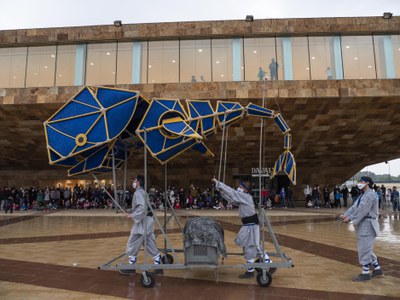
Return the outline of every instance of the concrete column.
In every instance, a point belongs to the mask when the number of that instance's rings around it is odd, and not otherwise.
[[[241,77],[242,71],[241,69],[242,65],[242,54],[241,39],[237,38],[236,39],[232,39],[232,55],[233,81],[241,81],[242,79],[242,75]]]
[[[341,40],[339,36],[335,36],[334,38],[333,36],[333,54],[335,78],[333,78],[339,80],[343,79],[343,64],[341,46]]]
[[[140,42],[133,42],[132,45],[132,76],[131,83],[134,84],[139,84],[141,79],[141,67],[142,61],[141,63],[142,51],[142,43]]]
[[[86,45],[84,44],[80,44],[76,45],[75,68],[74,85],[77,86],[83,85],[85,81],[84,76],[85,65],[86,55]]]
[[[289,37],[286,37],[282,38],[283,60],[284,80],[293,80],[293,73],[292,54],[292,47],[291,38]],[[278,77],[279,79],[279,75],[278,73]]]
[[[390,35],[388,35],[383,37],[384,58],[385,62],[386,74],[386,78],[390,79],[392,78],[396,78],[395,69],[394,56],[392,43],[392,39]]]

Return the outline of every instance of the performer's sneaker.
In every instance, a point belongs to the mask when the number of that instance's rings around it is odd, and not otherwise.
[[[357,282],[367,281],[371,279],[371,278],[370,274],[359,274],[359,275],[352,279],[352,281]]]
[[[241,279],[253,278],[254,276],[254,272],[250,272],[246,271],[246,272],[240,275],[239,276],[240,280]]]
[[[276,272],[277,268],[275,267],[271,267],[269,270],[270,275],[271,275]]]
[[[136,274],[136,270],[134,269],[120,269],[119,272],[120,274],[125,275],[134,275]]]
[[[371,276],[371,278],[375,278],[383,275],[383,271],[380,269],[376,270],[373,270]]]

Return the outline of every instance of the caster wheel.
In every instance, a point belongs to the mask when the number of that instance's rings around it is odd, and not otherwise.
[[[263,273],[262,271],[257,274],[256,279],[258,284],[263,287],[267,287],[271,284],[272,280],[272,276],[267,272],[265,272],[266,275],[264,279],[263,277]]]
[[[152,288],[154,286],[155,282],[155,278],[154,274],[150,273],[151,272],[146,272],[146,277],[142,275],[141,278],[141,283],[142,287],[147,288]]]
[[[173,256],[169,254],[165,254],[167,255],[163,255],[161,259],[163,264],[173,264],[174,260]]]

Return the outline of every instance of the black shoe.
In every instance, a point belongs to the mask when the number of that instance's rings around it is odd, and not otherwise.
[[[246,272],[240,275],[239,276],[240,280],[241,279],[253,278],[254,276],[254,272],[250,272],[246,271]]]
[[[371,276],[370,278],[370,274],[359,274],[358,276],[352,279],[352,281],[357,282],[367,281],[370,280]]]
[[[376,270],[373,270],[371,276],[371,278],[375,278],[380,276],[383,275],[383,271],[380,269]]]
[[[120,269],[119,272],[120,274],[128,276],[129,275],[134,275],[136,274],[136,270],[134,269]]]
[[[270,275],[271,275],[276,272],[277,268],[275,267],[271,267],[269,270]]]

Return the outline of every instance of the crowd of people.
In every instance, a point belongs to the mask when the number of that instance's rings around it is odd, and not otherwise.
[[[115,196],[112,188],[105,189],[94,187],[84,187],[76,185],[72,188],[68,187],[24,188],[4,187],[0,188],[0,210],[11,213],[16,210],[43,210],[66,209],[90,209],[97,208],[110,209],[116,207],[109,195]],[[169,204],[175,209],[230,209],[234,207],[223,199],[213,184],[203,189],[191,184],[188,189],[171,187],[166,188]],[[338,208],[351,206],[360,194],[360,190],[355,185],[349,189],[345,186],[336,185],[332,190],[327,185],[321,190],[318,185],[311,186],[307,185],[304,189],[305,204],[306,208]],[[292,187],[288,186],[277,190],[261,187],[262,206],[267,209],[280,208],[294,208],[293,193]],[[396,186],[390,188],[374,185],[373,189],[376,193],[379,200],[379,209],[390,209],[394,211],[400,211],[399,192]],[[150,201],[155,209],[164,209],[164,203],[165,193],[164,189],[151,186],[148,192]],[[117,189],[118,201],[121,206],[125,208],[130,206],[134,191],[131,187],[123,194],[122,190]],[[258,206],[258,191],[254,196],[256,208]]]
[[[306,185],[304,189],[305,204],[307,208],[318,208],[322,207],[329,208],[342,208],[342,203],[345,208],[352,205],[359,196],[361,192],[355,184],[349,189],[346,185],[341,186],[337,185],[331,190],[327,185],[321,190],[317,184],[310,188],[310,185]],[[379,209],[391,209],[394,211],[400,211],[399,198],[399,192],[396,186],[387,189],[384,185],[379,186],[374,183],[373,188],[379,202]]]

